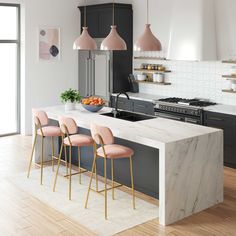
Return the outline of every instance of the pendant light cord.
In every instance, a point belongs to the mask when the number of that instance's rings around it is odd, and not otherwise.
[[[147,24],[149,24],[149,0],[146,1],[147,5]]]
[[[84,27],[87,27],[86,16],[86,0],[84,2],[85,6],[84,4]]]
[[[114,27],[115,23],[115,7],[114,0],[113,1],[113,17],[112,21],[114,22],[112,24]]]

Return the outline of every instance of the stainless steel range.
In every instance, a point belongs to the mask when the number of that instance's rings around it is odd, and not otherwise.
[[[176,120],[191,123],[203,125],[203,108],[207,106],[216,105],[216,103],[213,103],[206,100],[194,99],[186,99],[174,97],[170,97],[172,98],[159,99],[161,100],[156,101],[156,105],[154,109],[155,111],[155,115],[159,117]]]

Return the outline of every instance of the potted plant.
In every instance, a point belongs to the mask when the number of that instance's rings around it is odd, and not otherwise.
[[[81,97],[78,91],[76,90],[74,90],[70,88],[70,89],[63,92],[60,97],[61,97],[61,100],[64,104],[65,102],[65,111],[75,110],[73,109],[75,109],[75,105],[78,101],[79,103],[81,99]]]

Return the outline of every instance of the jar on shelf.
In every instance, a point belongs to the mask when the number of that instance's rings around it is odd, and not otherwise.
[[[236,76],[236,66],[232,66],[231,69],[231,74],[232,76]]]

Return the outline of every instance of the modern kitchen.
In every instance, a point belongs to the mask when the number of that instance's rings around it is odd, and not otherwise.
[[[0,94],[3,111],[0,119],[1,175],[0,187],[3,197],[0,206],[0,234],[5,235],[179,235],[236,235],[236,201],[236,35],[235,20],[236,2],[232,0],[92,0],[72,1],[40,0],[0,0],[0,60],[3,64],[0,74],[3,79]]]

